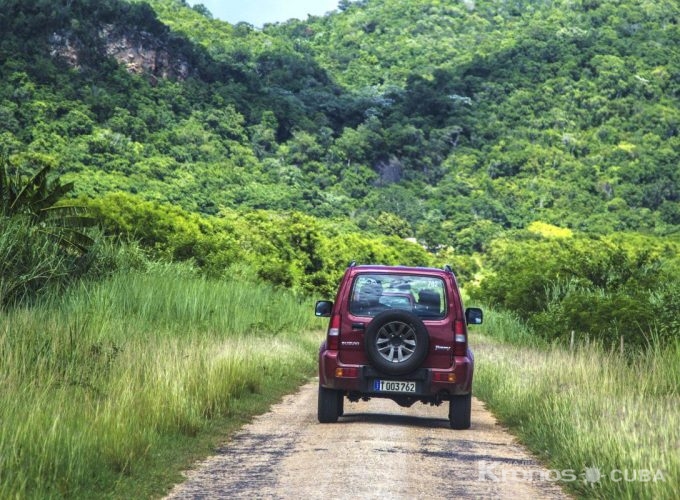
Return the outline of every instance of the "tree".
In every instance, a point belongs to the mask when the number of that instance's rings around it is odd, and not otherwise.
[[[213,16],[209,9],[203,4],[199,3],[192,6],[192,9],[202,15],[209,19],[213,19]]]
[[[92,224],[94,219],[79,214],[78,206],[59,203],[65,195],[73,189],[74,183],[61,184],[58,179],[50,180],[48,176],[53,165],[44,164],[25,184],[19,175],[10,176],[7,159],[3,159],[0,171],[0,214],[6,218],[23,217],[34,225],[39,225],[42,231],[62,245],[79,253],[86,253],[94,241],[79,230]]]

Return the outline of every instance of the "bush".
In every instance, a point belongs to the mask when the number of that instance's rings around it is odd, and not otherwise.
[[[122,235],[139,241],[152,257],[167,260],[192,262],[209,277],[230,277],[234,272],[241,276],[248,275],[249,279],[261,280],[299,292],[332,294],[347,264],[353,260],[362,263],[417,265],[430,265],[434,259],[421,246],[394,236],[374,235],[339,229],[331,222],[323,221],[299,212],[281,213],[261,210],[244,213],[236,211],[223,210],[216,216],[200,216],[170,205],[144,200],[137,196],[115,192],[97,200],[84,201],[92,212],[102,219],[106,233],[110,235]]]
[[[38,226],[21,217],[0,217],[0,306],[7,306],[32,301],[48,286],[62,286],[84,272],[83,261],[73,254],[66,253]]]
[[[548,340],[560,339],[567,342],[573,330],[580,338],[585,334],[600,341],[605,345],[618,345],[622,335],[626,345],[643,346],[647,344],[649,333],[655,329],[657,320],[656,314],[653,308],[649,307],[648,294],[625,291],[608,292],[604,290],[583,288],[571,292],[558,301],[551,302],[546,309],[532,316],[528,322],[539,335]]]
[[[487,261],[493,270],[471,294],[475,298],[514,312],[546,340],[569,339],[571,331],[610,344],[618,341],[622,335],[626,344],[645,346],[651,333],[666,339],[676,335],[680,310],[680,292],[677,285],[677,260],[671,242],[661,243],[635,235],[608,237],[567,236],[550,237],[521,232],[514,238],[502,238],[493,242]]]
[[[124,244],[104,238],[97,238],[86,254],[67,250],[55,240],[50,232],[22,217],[0,217],[0,307],[15,306],[24,303],[32,303],[50,290],[57,291],[83,279],[98,279],[109,275],[119,269],[144,269],[147,265],[147,257],[136,244]]]

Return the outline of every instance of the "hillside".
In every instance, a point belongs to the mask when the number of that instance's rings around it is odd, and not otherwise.
[[[300,37],[334,78],[354,91],[375,92],[391,103],[380,112],[380,123],[396,128],[389,150],[408,171],[436,186],[429,215],[453,225],[454,231],[440,235],[451,240],[457,229],[487,220],[505,227],[517,227],[537,219],[597,233],[630,228],[665,232],[678,223],[678,107],[680,62],[678,20],[680,9],[676,2],[521,1],[477,1],[451,2],[382,0],[350,4],[343,13],[296,26],[286,25],[267,30]]]
[[[417,238],[431,247],[450,245],[462,252],[479,251],[494,234],[539,220],[592,233],[631,230],[668,235],[680,227],[678,163],[680,152],[680,56],[679,5],[670,1],[504,1],[368,0],[340,3],[340,11],[330,16],[267,26],[262,30],[217,21],[203,8],[191,8],[181,0],[141,2],[77,0],[56,2],[3,0],[0,20],[3,37],[0,47],[0,131],[2,154],[19,166],[27,162],[54,163],[66,179],[75,180],[80,194],[94,198],[119,190],[209,216],[225,210],[301,210],[318,217],[340,217],[374,231]]]

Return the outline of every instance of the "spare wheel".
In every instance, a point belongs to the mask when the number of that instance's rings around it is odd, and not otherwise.
[[[375,368],[388,374],[399,375],[408,373],[417,369],[426,358],[429,348],[429,336],[426,328],[422,320],[413,314],[406,311],[396,310],[389,310],[377,314],[368,325],[365,332],[365,343],[368,359]]]

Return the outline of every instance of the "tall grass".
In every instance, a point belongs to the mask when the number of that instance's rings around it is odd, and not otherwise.
[[[488,332],[495,339],[507,343],[525,346],[545,346],[546,342],[541,338],[535,335],[520,318],[516,313],[508,311],[494,311],[487,307],[483,308],[487,313],[484,319],[484,331]]]
[[[68,280],[69,270],[73,269],[73,258],[59,249],[42,231],[40,227],[29,222],[19,217],[12,219],[0,215],[0,307],[8,303],[22,302],[34,294],[48,283],[56,285]]]
[[[562,483],[578,495],[587,498],[671,499],[680,498],[680,357],[680,342],[673,343],[664,348],[653,342],[650,348],[634,357],[621,355],[594,342],[576,344],[573,351],[557,346],[532,347],[498,342],[489,336],[477,335],[474,343],[477,353],[475,393],[486,401],[502,422],[512,427],[526,444],[543,458],[552,470],[574,469],[580,475],[579,480]],[[587,468],[597,468],[602,475],[599,481],[587,482],[584,475]],[[496,320],[492,319],[487,326],[490,335],[495,335]]]
[[[31,304],[50,293],[59,296],[59,289],[64,290],[81,279],[97,279],[111,275],[116,269],[143,269],[148,264],[148,260],[137,244],[120,244],[112,239],[99,235],[86,253],[75,252],[72,248],[63,248],[58,242],[54,232],[22,216],[8,217],[0,215],[0,308]],[[91,229],[88,234],[96,237],[96,230]]]
[[[304,377],[314,370],[318,335],[308,332],[319,327],[311,311],[313,305],[294,296],[263,285],[212,281],[196,276],[187,266],[155,265],[147,272],[118,272],[109,279],[95,284],[82,284],[65,295],[52,297],[29,309],[15,309],[0,317],[0,476],[0,497],[87,497],[112,494],[119,479],[139,472],[170,436],[194,436],[213,418],[229,415],[234,401],[242,395],[259,391],[273,380]]]

